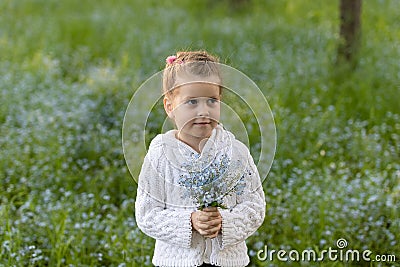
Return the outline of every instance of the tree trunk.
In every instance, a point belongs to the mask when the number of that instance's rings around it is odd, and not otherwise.
[[[360,45],[361,29],[361,10],[362,0],[340,0],[340,38],[341,40],[338,49],[338,62],[347,61],[345,62],[355,63],[356,55]]]

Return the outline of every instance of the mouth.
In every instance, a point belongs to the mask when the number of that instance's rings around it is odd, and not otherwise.
[[[209,125],[212,123],[210,122],[195,122],[192,124],[197,125]]]

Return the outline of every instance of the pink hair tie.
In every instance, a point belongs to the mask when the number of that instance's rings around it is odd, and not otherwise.
[[[175,55],[171,56],[168,56],[166,59],[166,63],[170,64],[170,65],[174,63],[174,62],[177,58],[177,56],[173,56]]]

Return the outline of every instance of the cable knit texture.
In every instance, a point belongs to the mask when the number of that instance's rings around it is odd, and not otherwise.
[[[263,222],[265,214],[265,199],[259,174],[247,147],[242,143],[234,138],[233,134],[217,125],[200,154],[184,143],[175,138],[176,129],[157,136],[152,140],[141,170],[135,206],[135,214],[138,226],[146,234],[156,240],[153,260],[153,264],[157,266],[179,266],[183,267],[198,266],[204,262],[220,266],[232,267],[237,266],[246,266],[249,262],[245,241]],[[246,187],[240,195],[235,194],[225,197],[224,203],[229,209],[219,209],[222,217],[222,233],[212,239],[206,239],[193,229],[191,223],[191,213],[197,209],[194,202],[190,199],[182,197],[184,188],[177,183],[182,171],[181,165],[197,159],[202,160],[212,157],[221,152],[228,153],[234,160],[240,160],[247,171],[245,175]]]

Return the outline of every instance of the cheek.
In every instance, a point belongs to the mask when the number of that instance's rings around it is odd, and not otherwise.
[[[211,117],[218,119],[220,118],[220,109],[219,107],[214,109],[213,109],[211,113]]]
[[[180,109],[175,111],[175,119],[176,123],[180,126],[184,126],[186,124],[195,117],[189,109]]]

